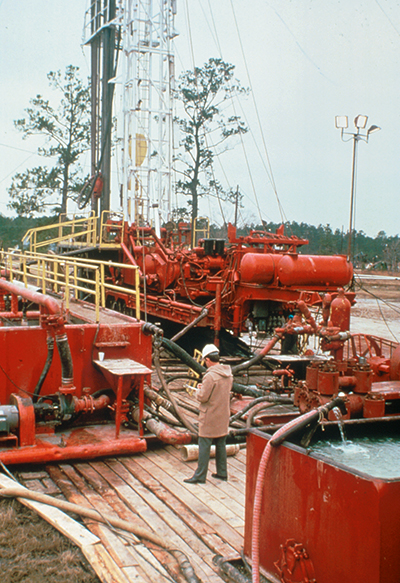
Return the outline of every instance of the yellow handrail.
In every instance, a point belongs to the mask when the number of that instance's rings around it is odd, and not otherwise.
[[[125,225],[123,213],[111,211],[102,211],[101,216],[100,227],[99,244],[100,248],[113,248],[120,247],[120,242],[124,240],[124,229]]]
[[[36,253],[38,249],[58,244],[64,241],[69,241],[78,246],[92,246],[96,245],[97,239],[97,218],[93,210],[88,217],[72,218],[71,220],[63,221],[58,223],[30,229],[26,232],[23,238],[23,244],[29,247],[30,252]]]
[[[197,217],[194,221],[192,228],[192,247],[196,246],[199,238],[209,238],[209,234],[210,228],[209,223],[209,219],[205,217]],[[197,226],[200,224],[202,226]]]
[[[40,249],[49,248],[65,243],[72,247],[93,247],[97,245],[101,248],[119,248],[122,240],[123,242],[125,224],[123,213],[111,211],[102,211],[100,218],[92,211],[87,217],[74,217],[70,220],[65,220],[65,215],[60,215],[59,222],[49,225],[30,229],[25,234],[23,238],[24,247],[28,247],[30,252],[35,253]]]
[[[100,307],[106,307],[106,290],[118,291],[135,298],[135,307],[136,319],[140,321],[140,292],[138,267],[133,265],[106,261],[98,261],[72,257],[67,258],[61,255],[27,252],[13,250],[8,252],[4,251],[1,258],[2,266],[6,275],[10,280],[19,279],[23,282],[25,287],[33,285],[41,289],[43,294],[50,292],[62,294],[65,301],[66,309],[69,309],[71,299],[78,300],[82,294],[92,299],[96,313],[96,323],[100,317]],[[107,268],[111,266],[121,269],[135,269],[135,288],[117,286],[107,281]]]

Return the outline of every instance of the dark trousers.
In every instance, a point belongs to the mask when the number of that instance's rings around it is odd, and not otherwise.
[[[208,469],[211,445],[215,443],[216,451],[216,473],[222,477],[227,477],[227,465],[226,442],[226,436],[216,438],[210,438],[200,437],[198,438],[199,452],[198,466],[193,476],[200,480],[206,480]]]

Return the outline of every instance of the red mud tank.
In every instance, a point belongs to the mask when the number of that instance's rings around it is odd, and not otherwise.
[[[285,441],[282,445],[273,448],[266,470],[262,495],[260,529],[260,572],[273,582],[292,583],[392,583],[400,581],[400,467],[398,479],[379,479],[352,469],[321,455],[310,453],[301,446]],[[256,430],[248,436],[245,530],[244,554],[251,562],[253,504],[258,467],[263,450],[271,436]],[[391,435],[400,433],[400,422],[381,423],[379,430]],[[361,431],[369,431],[374,424],[368,423]],[[328,433],[317,430],[321,436]]]

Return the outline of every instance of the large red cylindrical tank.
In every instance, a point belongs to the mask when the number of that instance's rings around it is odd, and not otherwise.
[[[281,283],[286,286],[335,286],[340,287],[348,284],[351,280],[353,273],[352,265],[347,260],[346,256],[317,256],[295,255],[285,255],[280,260],[277,271]]]
[[[269,284],[273,282],[275,275],[276,267],[281,258],[279,255],[268,254],[246,253],[243,257],[240,265],[241,279],[242,283]]]

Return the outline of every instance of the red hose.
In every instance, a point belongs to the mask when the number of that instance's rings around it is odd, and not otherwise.
[[[296,426],[297,423],[305,421],[308,416],[315,416],[315,411],[313,410],[299,417],[294,419],[277,430],[267,444],[262,454],[257,474],[254,499],[253,510],[252,537],[251,545],[252,565],[252,583],[260,583],[259,567],[260,557],[259,539],[260,535],[260,523],[262,496],[266,470],[274,440],[289,429]]]

